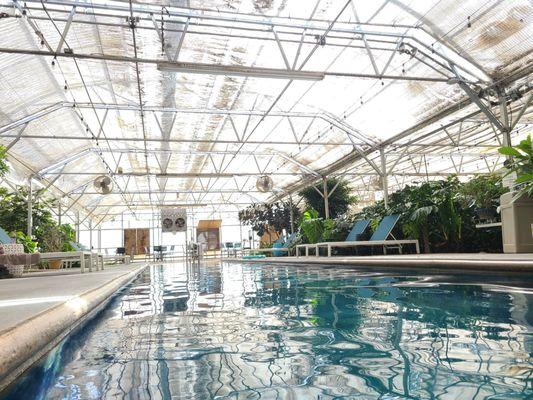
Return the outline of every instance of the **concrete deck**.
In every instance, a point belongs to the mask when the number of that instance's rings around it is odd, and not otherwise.
[[[96,313],[118,289],[132,280],[145,268],[146,263],[111,265],[104,270],[83,274],[73,270],[62,270],[55,272],[45,272],[19,278],[0,280],[0,391],[48,351],[81,322]]]
[[[506,272],[524,273],[533,274],[533,254],[496,254],[486,253],[462,254],[453,253],[449,254],[392,255],[382,256],[351,256],[317,257],[313,256],[305,257],[271,257],[253,260],[229,259],[233,261],[256,263],[315,264],[342,265],[350,265],[360,267],[375,267],[416,270],[421,269],[443,272],[460,272],[464,271],[482,273],[490,271],[491,273]]]

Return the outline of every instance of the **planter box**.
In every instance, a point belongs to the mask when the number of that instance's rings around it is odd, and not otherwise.
[[[521,196],[513,201],[517,192],[510,192],[500,196],[503,246],[504,253],[533,253],[533,199],[526,195]]]

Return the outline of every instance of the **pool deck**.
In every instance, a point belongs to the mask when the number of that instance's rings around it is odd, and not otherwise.
[[[20,278],[6,279],[0,280],[0,391],[54,346],[82,321],[93,315],[102,308],[116,291],[136,277],[145,267],[147,263],[134,263],[109,266],[104,270],[81,274],[75,270],[64,270],[52,272],[40,272],[26,275]]]
[[[490,271],[492,273],[508,273],[508,272],[533,274],[533,254],[509,254],[475,253],[462,254],[456,253],[448,254],[423,254],[405,255],[351,256],[317,257],[313,256],[303,257],[271,257],[253,260],[229,259],[233,261],[256,263],[310,264],[341,265],[363,267],[377,267],[414,270],[421,269],[443,272],[472,272],[482,273]]]

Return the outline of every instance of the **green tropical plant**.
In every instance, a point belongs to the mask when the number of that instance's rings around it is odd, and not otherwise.
[[[63,244],[61,252],[62,251],[66,252],[75,250],[71,243],[75,241],[76,233],[74,228],[69,224],[64,224],[59,226],[59,228],[61,232],[61,236]]]
[[[357,197],[353,195],[349,183],[345,180],[338,178],[329,178],[327,181],[327,187],[329,195],[329,212],[330,218],[336,218],[346,213],[349,209],[349,207],[357,202]],[[325,218],[325,209],[324,200],[321,194],[323,187],[322,183],[317,185],[310,186],[300,191],[299,194],[304,200],[307,207],[316,210],[320,218]]]
[[[309,209],[303,213],[301,219],[300,224],[300,228],[308,243],[312,244],[322,241],[324,230],[324,223],[323,219],[319,218],[318,212],[313,209]]]
[[[516,173],[515,183],[518,185],[520,194],[526,193],[531,196],[533,193],[533,145],[531,135],[526,136],[528,137],[515,146],[505,146],[500,148],[499,152],[504,155],[512,157],[512,159],[507,161],[507,168],[509,169],[509,173]]]
[[[17,239],[17,242],[23,244],[26,252],[34,252],[38,243],[47,248],[48,235],[51,230],[58,230],[61,236],[62,248],[54,251],[71,251],[75,249],[68,243],[75,240],[75,230],[68,224],[58,226],[50,211],[50,207],[55,205],[45,200],[42,196],[36,196],[33,202],[32,207],[33,237],[31,239],[23,233],[27,228],[27,202],[28,192],[26,188],[18,187],[16,191],[12,192],[8,192],[5,188],[0,188],[0,226],[8,232],[13,232]]]
[[[11,236],[13,236],[16,238],[16,242],[23,245],[25,253],[35,253],[37,250],[38,243],[32,240],[30,236],[27,235],[20,231],[16,231],[11,233]]]
[[[4,188],[0,188],[0,226],[8,232],[15,231],[25,232],[27,228],[27,206],[28,192],[27,188],[21,187],[17,187],[17,191],[9,192]],[[36,196],[33,202],[32,207],[33,235],[36,241],[41,242],[43,237],[43,231],[46,226],[56,224],[50,211],[50,204],[41,196]]]
[[[41,252],[58,252],[63,251],[63,233],[60,227],[56,225],[49,225],[44,228],[44,235],[42,240],[40,243],[40,248]]]
[[[445,180],[433,181],[416,184],[408,185],[389,196],[388,208],[385,208],[383,201],[379,201],[356,214],[354,218],[363,218],[371,220],[373,230],[385,215],[400,214],[401,218],[393,234],[397,236],[405,236],[420,240],[425,252],[436,251],[462,251],[466,252],[477,251],[501,251],[501,232],[496,229],[476,229],[477,217],[471,201],[466,201],[464,186],[469,184],[460,182],[457,177],[453,176]],[[500,182],[488,179],[483,183],[491,197],[502,190]],[[471,186],[480,189],[479,181]],[[483,193],[476,193],[481,198]],[[491,188],[492,182],[496,187]]]
[[[293,220],[294,224],[299,219],[300,213],[297,207],[289,202],[281,202],[269,204],[254,204],[239,212],[239,220],[245,225],[251,226],[254,231],[260,236],[263,236],[269,229],[273,229],[280,235],[284,229],[289,233],[291,226],[291,209],[292,207]]]
[[[9,171],[9,166],[6,160],[7,160],[7,149],[4,145],[0,145],[0,177],[2,177],[6,175]]]
[[[460,189],[460,194],[465,202],[464,205],[468,207],[485,208],[496,208],[499,204],[499,197],[508,190],[502,185],[502,179],[500,176],[493,174],[487,175],[480,175],[473,178],[469,181],[463,184]]]

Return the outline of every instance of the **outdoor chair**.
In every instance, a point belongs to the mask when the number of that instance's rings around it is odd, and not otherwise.
[[[242,251],[242,243],[238,242],[235,242],[233,245],[235,257],[237,257]]]
[[[145,246],[144,249],[145,256],[145,260],[151,260],[152,258],[152,253],[150,252],[150,248],[149,246]]]
[[[383,248],[384,254],[387,254],[387,248],[397,248],[400,254],[402,254],[402,247],[405,245],[414,245],[417,253],[420,253],[420,249],[418,240],[397,240],[392,235],[392,231],[400,218],[400,215],[391,215],[384,217],[369,240],[367,241],[360,241],[330,242],[319,243],[315,245],[316,251],[316,256],[319,256],[319,251],[320,247],[327,247],[327,256],[331,258],[332,252],[332,248],[345,247],[349,247],[370,246],[368,247],[380,246]],[[388,238],[392,236],[392,240]]]
[[[271,248],[267,248],[253,249],[248,252],[272,252],[272,255],[277,257],[282,256],[286,253],[288,254],[290,251],[290,247],[296,238],[298,234],[294,233],[286,237],[281,235],[273,244]]]
[[[221,249],[221,254],[223,257],[224,252],[226,253],[227,257],[234,256],[235,256],[235,254],[234,243],[232,242],[224,242]]]
[[[0,243],[3,244],[9,244],[13,243],[13,241],[12,239],[4,229],[0,227]]]
[[[117,247],[114,255],[109,255],[106,248],[106,254],[102,256],[103,260],[106,261],[113,261],[115,264],[121,261],[126,264],[127,263],[131,262],[132,260],[130,256],[126,254],[126,249],[123,247]]]
[[[370,221],[363,219],[361,220],[357,220],[354,224],[351,230],[346,237],[345,242],[354,242],[358,240],[361,235],[365,232],[367,228],[370,224]],[[303,248],[305,249],[305,255],[309,257],[309,249],[314,248],[317,256],[319,250],[319,246],[327,244],[324,241],[323,243],[311,244],[302,244],[296,246],[296,255],[300,257],[300,249]]]

